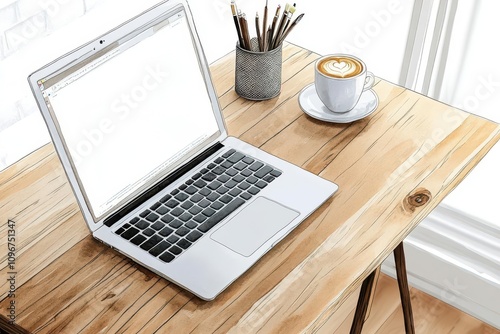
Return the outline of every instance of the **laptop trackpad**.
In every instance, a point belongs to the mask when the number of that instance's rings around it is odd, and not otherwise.
[[[280,204],[263,197],[260,197],[246,207],[222,227],[215,231],[211,236],[212,239],[224,245],[234,251],[242,255],[247,257],[251,255],[261,246],[278,232],[286,226],[300,214]]]

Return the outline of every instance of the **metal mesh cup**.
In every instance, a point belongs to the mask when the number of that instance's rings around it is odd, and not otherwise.
[[[280,45],[276,48],[270,51],[265,52],[251,51],[241,48],[237,43],[236,51],[235,86],[235,90],[238,95],[249,100],[265,100],[273,98],[280,94],[281,87],[282,55],[282,46]],[[258,50],[258,43],[256,38],[252,38],[252,50]]]

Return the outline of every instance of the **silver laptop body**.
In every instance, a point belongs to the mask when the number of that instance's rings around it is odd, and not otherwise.
[[[156,273],[206,300],[212,300],[325,201],[338,189],[336,185],[267,153],[236,138],[228,136],[208,68],[187,2],[171,0],[163,2],[79,48],[68,53],[30,75],[28,79],[84,218],[94,237]],[[234,149],[245,157],[246,169],[263,164],[271,165],[262,189],[251,184],[255,193],[240,205],[242,194],[251,190],[228,186],[225,191],[239,201],[237,208],[228,215],[214,213],[224,218],[178,254],[173,254],[176,243],[159,255],[143,244],[134,244],[145,238],[146,229],[140,230],[134,238],[126,240],[124,230],[133,230],[130,222],[152,220],[159,210],[167,210],[165,199],[194,189],[195,177],[206,176],[215,160],[222,161]],[[184,196],[191,196],[192,203],[181,203],[192,212],[202,209],[205,214],[212,213],[212,204],[206,212],[201,202],[194,202],[192,191]],[[221,168],[219,172],[243,172],[237,168],[239,161],[233,167]],[[148,233],[162,238],[159,230],[148,227]],[[172,235],[180,240],[189,236],[176,231]],[[178,217],[177,222],[188,223]],[[191,225],[203,223],[190,221]],[[204,220],[203,213],[196,213]],[[236,176],[228,175],[225,180]]]

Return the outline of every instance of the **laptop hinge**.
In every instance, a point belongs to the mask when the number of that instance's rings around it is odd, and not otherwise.
[[[184,175],[217,151],[224,147],[223,143],[217,142],[217,143],[208,148],[185,164],[170,174],[134,199],[122,208],[104,220],[103,224],[110,227],[141,205],[146,201],[161,191],[166,187]]]

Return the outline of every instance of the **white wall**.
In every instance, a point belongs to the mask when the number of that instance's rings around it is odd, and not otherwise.
[[[355,54],[364,60],[369,70],[376,75],[397,84],[401,69],[414,1],[394,0],[385,0],[363,1],[357,1],[306,1],[298,3],[298,8],[306,13],[299,29],[290,35],[290,41],[321,54],[336,53],[340,52]]]
[[[147,0],[126,2],[115,0],[2,0],[0,7],[0,170],[49,141],[48,135],[25,80],[28,74],[60,55],[99,35],[154,4],[158,0]],[[389,0],[339,2],[323,0],[298,2],[296,14],[305,13],[304,19],[289,36],[289,41],[319,53],[350,52],[363,58],[372,72],[392,82],[397,82],[399,75],[413,1]],[[236,37],[228,0],[192,0],[190,3],[208,61],[212,62],[234,49]],[[265,1],[239,0],[237,5],[251,18],[257,10],[262,14]],[[271,16],[279,2],[269,0],[269,12]]]
[[[455,22],[454,33],[452,34],[448,57],[444,67],[442,91],[433,92],[435,98],[471,112],[480,114],[485,117],[500,122],[500,66],[499,62],[500,54],[500,44],[494,36],[500,29],[500,20],[496,19],[496,14],[500,13],[500,2],[496,0],[481,0],[475,2],[474,6],[459,3]],[[470,17],[471,13],[475,16]]]

